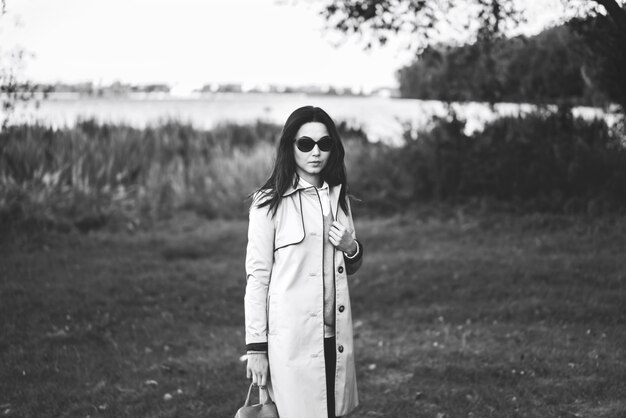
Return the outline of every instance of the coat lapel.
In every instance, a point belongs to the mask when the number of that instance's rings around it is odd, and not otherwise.
[[[342,185],[340,184],[330,188],[330,199],[331,211],[334,215],[334,219],[337,220],[339,204],[338,205],[340,193]]]

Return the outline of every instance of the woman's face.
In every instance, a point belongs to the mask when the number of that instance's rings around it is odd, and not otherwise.
[[[321,173],[328,161],[331,152],[328,146],[329,143],[332,144],[332,140],[325,125],[319,122],[309,122],[302,125],[296,134],[293,146],[294,155],[296,164],[296,171],[298,175],[310,183],[316,186],[321,186]],[[309,151],[306,151],[307,145],[311,145],[310,139],[316,143]],[[305,152],[298,148],[299,141],[301,141],[301,147],[305,148]],[[327,151],[322,151],[319,147],[327,149]],[[316,144],[321,140],[322,144]]]

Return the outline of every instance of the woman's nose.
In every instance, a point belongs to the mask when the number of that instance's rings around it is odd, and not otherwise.
[[[320,155],[321,153],[321,152],[317,143],[316,143],[313,148],[312,150],[312,154],[315,155]]]

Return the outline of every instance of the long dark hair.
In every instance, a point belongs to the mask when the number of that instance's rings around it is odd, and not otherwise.
[[[283,195],[291,186],[295,188],[299,180],[296,168],[293,145],[296,135],[302,125],[311,122],[319,122],[324,124],[333,142],[328,162],[321,173],[322,180],[327,182],[331,187],[341,184],[339,203],[344,212],[348,213],[348,207],[346,199],[348,186],[344,160],[345,152],[342,142],[335,124],[330,116],[322,108],[311,106],[304,106],[293,111],[286,121],[281,133],[276,159],[272,173],[266,182],[257,190],[266,194],[267,198],[262,200],[258,207],[269,206],[269,210],[275,214]]]

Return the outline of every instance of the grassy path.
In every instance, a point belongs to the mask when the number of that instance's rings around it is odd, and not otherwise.
[[[535,218],[462,221],[414,220],[403,218],[361,221],[356,227],[366,246],[366,262],[351,284],[355,321],[357,360],[361,404],[354,417],[626,417],[626,221],[584,221],[565,218]],[[182,215],[152,231],[134,234],[43,235],[27,240],[1,240],[0,257],[0,417],[231,417],[243,399],[247,385],[241,356],[243,352],[243,304],[246,221],[209,222]]]

